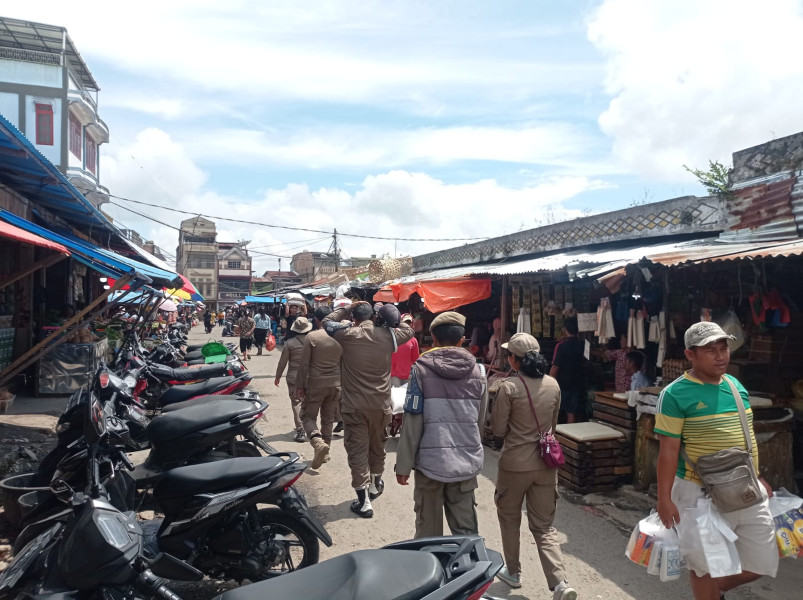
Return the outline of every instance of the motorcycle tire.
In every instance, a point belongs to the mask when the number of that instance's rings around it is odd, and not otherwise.
[[[258,511],[260,526],[264,535],[268,540],[268,547],[272,548],[274,544],[287,543],[286,547],[281,550],[289,554],[284,557],[284,564],[273,564],[261,579],[268,579],[280,574],[297,570],[318,563],[320,550],[319,540],[311,530],[301,522],[277,508],[265,508]],[[293,542],[289,540],[279,541],[274,539],[278,533],[286,538],[291,537],[297,538],[298,542]],[[304,557],[299,560],[297,554],[290,554],[291,548],[301,548]],[[273,562],[282,557],[265,557],[265,562],[269,561]],[[290,564],[286,564],[289,558]]]
[[[246,441],[237,441],[229,445],[228,453],[234,457],[253,457],[260,458],[264,456],[257,447]]]

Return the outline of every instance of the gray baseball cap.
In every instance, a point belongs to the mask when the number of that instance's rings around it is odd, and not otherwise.
[[[685,333],[684,340],[686,349],[694,347],[704,346],[713,342],[721,340],[736,340],[735,336],[726,333],[717,323],[704,321],[693,324]]]

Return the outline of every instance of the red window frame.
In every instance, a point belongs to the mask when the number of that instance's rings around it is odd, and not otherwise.
[[[82,159],[82,147],[83,143],[82,136],[82,126],[79,120],[74,115],[70,114],[69,119],[69,145],[71,153],[78,159]]]
[[[85,165],[87,170],[96,175],[97,153],[97,143],[87,134],[85,141],[86,146],[85,159]]]
[[[35,118],[36,140],[36,145],[54,145],[54,117],[52,104],[35,103]]]

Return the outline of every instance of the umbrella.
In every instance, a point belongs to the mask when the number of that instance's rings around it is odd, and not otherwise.
[[[172,300],[166,299],[159,305],[159,309],[168,312],[177,312],[177,306]]]
[[[188,278],[181,274],[180,276],[184,284],[180,287],[165,291],[170,295],[174,295],[178,294],[178,297],[189,300],[190,299],[196,301],[203,301],[204,297],[199,293],[197,289]]]
[[[164,292],[166,297],[171,297],[180,300],[191,300],[191,294],[188,292],[180,288],[176,289],[165,289]]]

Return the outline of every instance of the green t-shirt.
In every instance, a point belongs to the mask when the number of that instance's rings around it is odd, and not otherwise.
[[[729,385],[723,378],[719,385],[703,383],[686,373],[662,390],[657,406],[655,433],[681,439],[689,458],[696,463],[699,457],[734,447],[747,448],[736,402]],[[734,377],[725,375],[734,383],[744,402],[753,450],[752,454],[756,472],[759,473],[758,451],[753,428],[753,415],[749,404],[747,391]],[[680,455],[676,474],[680,478],[700,483],[700,479]]]

